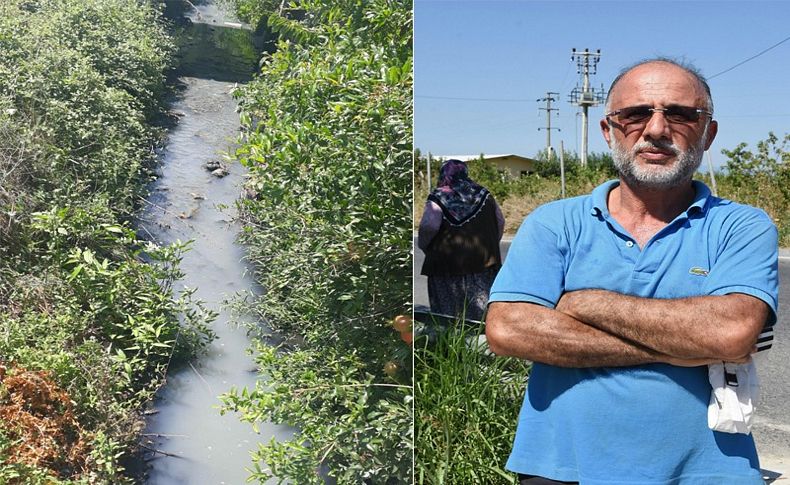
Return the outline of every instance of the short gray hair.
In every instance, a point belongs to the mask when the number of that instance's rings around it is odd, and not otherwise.
[[[607,94],[605,104],[607,112],[610,110],[610,96],[615,86],[625,74],[638,67],[646,64],[655,63],[663,63],[670,64],[679,68],[692,75],[703,88],[706,94],[706,109],[713,113],[713,103],[710,88],[705,78],[702,74],[700,70],[688,62],[667,57],[660,56],[641,60],[622,69],[612,83]]]

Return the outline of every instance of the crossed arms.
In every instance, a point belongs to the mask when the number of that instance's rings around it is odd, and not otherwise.
[[[635,297],[604,290],[589,289],[569,292],[562,295],[555,309],[524,302],[491,302],[486,321],[486,335],[491,349],[495,354],[513,356],[562,367],[625,366],[659,362],[682,366],[695,366],[724,361],[738,362],[747,360],[770,313],[768,305],[758,298],[741,293],[673,299],[658,299]]]

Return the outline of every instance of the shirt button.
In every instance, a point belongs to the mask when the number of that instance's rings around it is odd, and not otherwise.
[[[624,244],[629,248],[631,248],[634,244],[633,242],[629,240]]]

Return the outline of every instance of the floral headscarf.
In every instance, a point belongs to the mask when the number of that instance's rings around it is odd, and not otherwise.
[[[442,210],[444,216],[451,225],[462,225],[477,214],[482,207],[489,193],[487,189],[476,183],[469,178],[466,164],[459,160],[451,159],[444,162],[440,169],[438,186],[429,194],[428,199],[438,204]]]

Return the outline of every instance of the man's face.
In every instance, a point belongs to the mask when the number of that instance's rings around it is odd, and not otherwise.
[[[644,122],[630,123],[615,116],[611,116],[611,124],[605,119],[601,121],[601,127],[605,138],[612,149],[614,162],[618,170],[626,181],[646,187],[660,189],[676,186],[690,179],[700,164],[704,151],[711,145],[718,125],[703,113],[698,120],[678,123],[670,121],[664,112],[655,112]],[[638,66],[622,77],[611,93],[608,108],[613,111],[636,106],[664,109],[671,106],[678,106],[707,109],[704,89],[692,75],[674,65],[658,62]]]
[[[678,186],[684,182],[690,180],[701,164],[707,140],[706,130],[695,145],[682,150],[673,143],[662,141],[640,141],[633,145],[630,150],[621,144],[616,137],[612,139],[611,144],[612,156],[615,167],[620,175],[632,185],[655,189],[664,189]],[[656,163],[638,163],[637,158],[644,152],[650,153],[657,150],[675,158],[673,162],[664,164]]]

